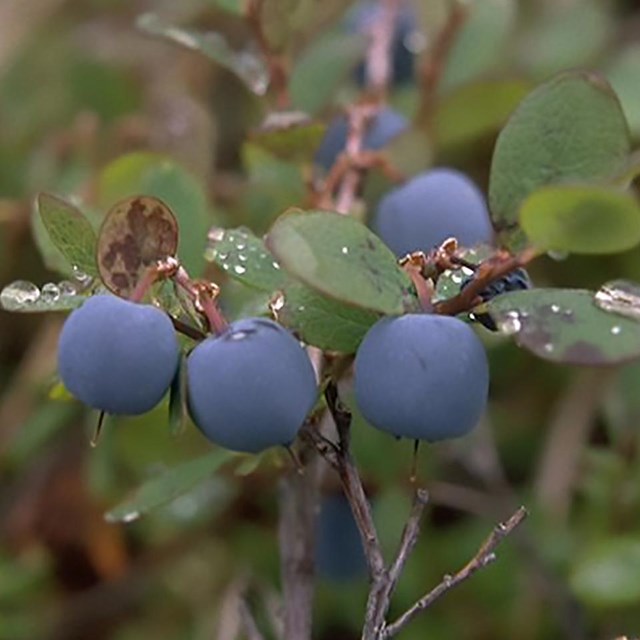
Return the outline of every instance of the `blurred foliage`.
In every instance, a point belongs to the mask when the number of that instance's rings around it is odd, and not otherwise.
[[[116,201],[140,192],[167,201],[180,221],[180,254],[193,275],[209,275],[223,286],[222,306],[229,315],[266,313],[273,282],[289,289],[291,303],[281,311],[283,323],[302,327],[322,345],[342,349],[357,342],[376,314],[345,304],[368,292],[356,283],[337,280],[329,259],[320,278],[341,303],[297,284],[284,284],[266,252],[257,273],[243,274],[239,236],[259,254],[265,246],[259,238],[286,208],[307,205],[313,146],[325,124],[360,93],[353,74],[367,41],[345,29],[343,19],[350,3],[339,0],[265,3],[265,36],[290,68],[292,104],[313,117],[294,129],[295,138],[276,138],[264,125],[275,106],[266,92],[262,62],[243,17],[247,4],[239,0],[88,0],[3,0],[0,13],[0,282],[38,283],[41,307],[47,282],[73,293],[49,309],[71,308],[88,285],[77,272],[60,283],[60,259],[38,225],[34,198],[41,189],[77,203],[88,240]],[[62,315],[1,313],[0,320],[0,468],[2,473],[0,559],[0,640],[55,639],[216,638],[235,621],[229,611],[247,574],[251,581],[250,601],[267,628],[278,606],[277,485],[282,468],[291,462],[279,451],[254,459],[218,454],[191,424],[170,430],[166,403],[139,419],[108,419],[97,449],[88,446],[97,418],[61,393],[55,378],[56,343]],[[461,441],[421,448],[416,474],[432,495],[422,537],[400,583],[391,614],[398,613],[472,555],[493,525],[519,502],[533,513],[524,532],[500,548],[498,561],[442,601],[403,633],[402,638],[543,640],[601,638],[640,634],[640,367],[637,362],[606,369],[582,371],[540,360],[507,339],[482,331],[492,366],[490,409],[480,430]],[[581,164],[573,177],[618,179],[640,138],[640,13],[635,2],[619,0],[473,0],[444,65],[433,105],[423,110],[419,81],[393,89],[388,101],[414,121],[410,131],[393,143],[388,155],[405,172],[445,164],[464,170],[488,193],[492,154],[498,133],[518,104],[524,105],[501,138],[519,137],[531,166],[550,117],[573,123],[585,99],[584,84],[562,93],[563,114],[543,95],[560,84],[549,76],[575,67],[603,73],[614,87],[580,122],[589,165]],[[352,441],[387,554],[392,554],[410,506],[412,447],[369,428],[356,413]],[[640,248],[618,254],[544,257],[534,263],[530,273],[536,286],[597,290],[608,279],[640,280]],[[359,579],[349,583],[319,582],[315,606],[318,640],[358,639],[367,584]],[[505,192],[493,183],[497,219],[516,220],[516,206],[536,186],[551,184],[548,175],[522,186],[523,164],[509,155],[501,160],[512,172]],[[446,22],[450,1],[416,2],[416,47],[422,63]],[[389,185],[387,176],[372,171],[359,206],[364,218]],[[531,232],[531,237],[551,250],[563,230],[559,214]],[[601,232],[617,251],[636,229],[627,226],[623,201],[620,226]],[[343,335],[328,334],[322,314],[340,314],[353,324]],[[285,221],[270,245],[281,261],[289,260]],[[207,244],[211,227],[236,229],[228,246]],[[563,172],[564,128],[559,126],[552,150]],[[401,307],[402,273],[386,307]],[[593,248],[594,236],[584,233],[580,247]],[[342,395],[354,406],[347,382]],[[327,476],[327,494],[337,488]]]

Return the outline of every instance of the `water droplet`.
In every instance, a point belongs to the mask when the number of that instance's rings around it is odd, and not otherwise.
[[[273,260],[272,265],[276,270],[279,270],[280,268],[280,264]]]
[[[346,255],[350,252],[349,251],[348,247],[344,246],[341,249],[341,253],[345,255]]]
[[[303,305],[299,305],[297,309],[301,312],[305,310],[305,306]]]
[[[285,296],[281,293],[277,293],[273,299],[269,302],[269,306],[272,312],[275,314],[284,308],[285,304]]]
[[[239,330],[241,331],[236,331],[230,334],[229,339],[237,341],[242,340],[246,338],[249,334],[248,332]]]
[[[220,252],[217,254],[217,258],[221,261],[228,259],[228,253],[226,252]]]
[[[241,251],[245,249],[246,247],[246,243],[242,242],[240,242],[236,245],[236,249],[239,251]]]
[[[562,261],[567,259],[569,255],[569,253],[565,251],[548,251],[547,254],[551,259],[558,261]]]
[[[496,561],[497,557],[495,553],[491,552],[483,558],[483,565],[487,565],[492,563]]]
[[[43,285],[41,291],[41,300],[46,303],[53,303],[57,301],[60,297],[60,289],[58,285],[54,283],[50,282]]]
[[[237,257],[240,262],[246,262],[248,258],[247,257],[245,254],[240,253]]]
[[[573,318],[574,312],[570,309],[567,309],[562,312],[563,317],[564,317],[568,319]]]
[[[81,270],[75,265],[73,265],[72,270],[73,279],[79,284],[84,287],[89,285],[92,281],[92,277],[88,274]]]
[[[517,333],[521,331],[522,325],[519,313],[516,311],[509,311],[504,318],[498,321],[498,327],[501,332],[507,335],[512,335]]]
[[[556,304],[552,304],[550,308],[551,308],[552,313],[559,313],[561,310],[560,306]]]
[[[233,270],[236,274],[241,275],[245,273],[247,268],[241,265],[235,265]]]
[[[551,343],[546,343],[545,345],[544,343],[543,350],[547,353],[551,353],[553,352],[555,348],[553,344]]]
[[[442,582],[447,585],[448,585],[452,582],[453,578],[453,576],[449,574],[445,574],[442,579]]]
[[[468,267],[464,267],[464,265],[461,270],[464,275],[466,276],[470,276],[474,274],[474,271]]]
[[[456,284],[461,284],[462,280],[462,277],[459,275],[455,273],[451,275],[451,280]]]
[[[208,240],[211,242],[218,242],[223,240],[225,235],[225,230],[220,227],[212,227],[208,233]]]
[[[61,297],[69,297],[73,296],[77,294],[77,290],[74,284],[68,280],[64,280],[58,283],[59,292]]]
[[[5,287],[0,294],[0,303],[5,310],[18,310],[23,307],[37,302],[40,296],[40,289],[34,284],[24,280],[17,280]]]
[[[231,266],[227,263],[224,263],[223,265],[222,263],[222,267],[226,272],[230,267]]]
[[[616,325],[611,328],[611,334],[615,335],[619,335],[620,334],[622,329],[619,325]]]
[[[637,284],[621,280],[605,283],[594,296],[595,305],[607,312],[615,313],[638,320],[640,319],[640,288]]]
[[[140,518],[140,512],[136,510],[127,513],[119,517],[107,517],[108,521],[116,522],[129,523],[133,522]]]

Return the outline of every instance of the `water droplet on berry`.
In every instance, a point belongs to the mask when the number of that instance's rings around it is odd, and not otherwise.
[[[9,311],[14,310],[19,310],[23,307],[37,302],[41,294],[40,289],[33,283],[23,280],[17,280],[5,287],[0,294],[0,303],[3,308]]]

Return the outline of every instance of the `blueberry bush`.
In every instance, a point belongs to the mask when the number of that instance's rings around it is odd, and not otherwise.
[[[640,205],[638,194],[640,123],[638,9],[632,2],[500,0],[194,0],[187,3],[109,2],[63,3],[44,0],[26,18],[13,1],[0,8],[0,270],[2,277],[0,328],[0,459],[3,476],[0,552],[0,640],[155,637],[277,640],[495,639],[629,639],[640,635],[640,403]]]

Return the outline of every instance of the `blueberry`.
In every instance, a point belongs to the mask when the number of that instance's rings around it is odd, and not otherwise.
[[[415,55],[408,45],[416,28],[417,18],[412,8],[407,3],[401,3],[397,13],[391,46],[392,80],[393,84],[400,85],[411,82],[414,78],[415,60]],[[363,0],[357,4],[347,17],[346,24],[348,29],[353,32],[366,34],[374,21],[378,20],[382,7],[379,1]],[[365,66],[363,62],[355,69],[355,80],[359,86],[363,86],[365,82]]]
[[[363,138],[363,150],[378,150],[382,148],[398,135],[408,128],[409,124],[406,118],[397,112],[387,107],[381,110],[373,120]],[[348,131],[348,121],[345,115],[336,118],[330,124],[316,153],[315,162],[326,171],[330,169],[339,155],[344,149],[346,144]]]
[[[188,404],[193,421],[208,439],[219,445],[232,450],[255,453],[276,445],[287,445],[291,443],[315,402],[317,392],[315,374],[306,352],[288,331],[269,319],[249,318],[234,322],[220,335],[206,339],[193,350],[187,359]]]
[[[355,363],[355,395],[357,404],[363,415],[374,427],[399,437],[431,441],[453,438],[465,435],[478,423],[486,405],[489,379],[488,363],[483,345],[472,329],[462,321],[452,317],[427,314],[411,314],[400,317],[380,319],[367,333],[357,352]]]
[[[380,202],[372,224],[373,229],[398,257],[414,251],[429,251],[449,237],[456,237],[462,246],[471,246],[482,243],[492,243],[493,233],[485,198],[476,185],[464,174],[449,168],[436,168],[418,175],[403,185],[389,192]]]
[[[320,510],[316,522],[316,539],[315,554],[317,571],[319,576],[331,582],[346,582],[362,578],[366,575],[367,567],[360,534],[347,499],[342,493],[335,493],[324,497],[321,502]]]
[[[70,314],[63,327],[58,345],[58,367],[60,376],[66,388],[81,401],[91,407],[113,414],[137,415],[148,411],[158,404],[169,387],[179,363],[179,346],[172,323],[164,312],[152,306],[130,302],[112,295],[95,295]]]

